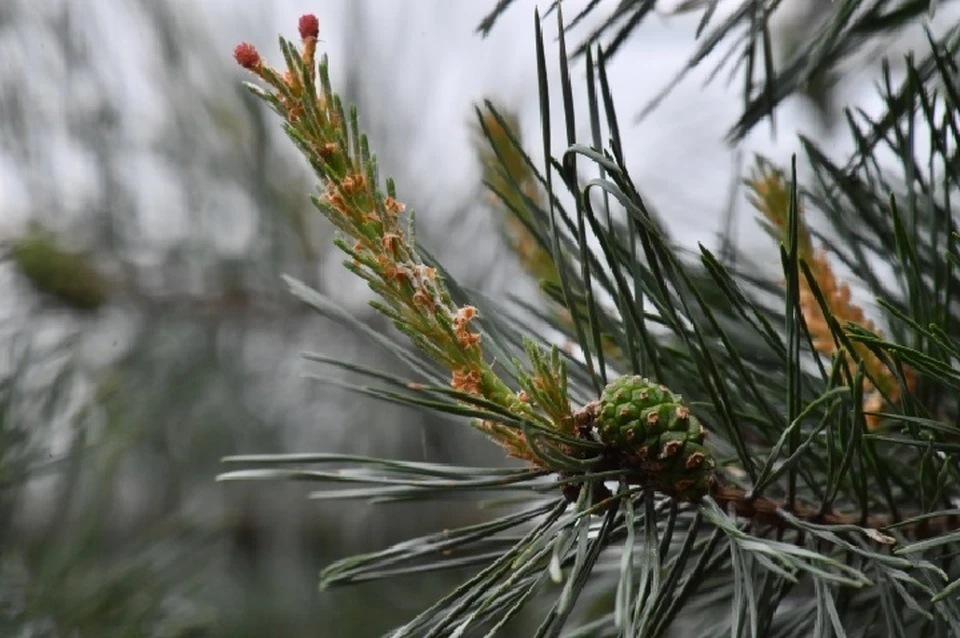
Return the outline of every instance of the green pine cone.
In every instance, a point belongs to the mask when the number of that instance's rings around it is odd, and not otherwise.
[[[715,465],[712,455],[703,445],[705,431],[699,420],[682,404],[681,397],[663,386],[638,376],[624,376],[608,384],[602,395],[596,419],[597,430],[602,441],[617,450],[644,472],[655,477],[657,490],[688,500],[697,500],[706,493],[710,485]]]
[[[702,443],[704,434],[702,425],[681,402],[681,398],[665,387],[639,376],[623,376],[609,383],[603,392],[596,421],[599,435],[606,444],[620,448],[633,448],[649,443],[648,439],[670,432],[684,434],[686,440]]]
[[[105,279],[93,267],[85,256],[66,251],[58,246],[53,239],[41,231],[34,230],[27,236],[17,241],[13,246],[12,254],[14,262],[23,275],[27,278],[37,291],[48,295],[62,303],[77,310],[93,311],[106,303],[109,292],[109,287]]]

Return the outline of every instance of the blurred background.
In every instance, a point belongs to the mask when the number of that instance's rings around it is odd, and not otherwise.
[[[342,269],[330,228],[307,200],[315,182],[272,115],[246,93],[231,54],[235,43],[249,40],[270,61],[280,63],[276,34],[294,38],[300,13],[316,12],[336,89],[357,105],[385,173],[396,177],[401,199],[418,212],[419,238],[466,286],[494,295],[534,295],[536,288],[500,241],[498,211],[485,199],[474,131],[474,105],[486,98],[516,115],[533,156],[539,147],[532,1],[518,0],[486,40],[474,31],[494,2],[303,0],[2,0],[0,12],[0,636],[376,636],[412,616],[463,577],[398,580],[317,594],[317,572],[331,560],[485,516],[477,506],[313,504],[299,485],[216,485],[220,458],[228,454],[331,451],[466,464],[505,464],[499,449],[483,443],[464,423],[365,401],[305,378],[301,351],[316,351],[387,370],[402,369],[355,331],[314,315],[287,293],[278,278],[285,272],[306,281],[376,330],[390,330],[367,306],[368,290]],[[740,112],[740,88],[719,78],[707,84],[712,65],[693,70],[648,116],[635,119],[681,70],[693,48],[700,11],[673,15],[678,2],[664,2],[614,59],[610,75],[634,180],[683,243],[756,242],[758,256],[773,265],[776,252],[754,224],[738,182],[754,151],[786,164],[800,132],[839,152],[851,144],[836,124],[843,105],[877,109],[875,50],[847,61],[834,82],[786,101],[775,128],[760,126],[737,148],[723,140]],[[774,43],[786,52],[832,3],[796,0],[774,17]],[[923,46],[920,28],[883,44],[885,54]],[[578,25],[570,39],[580,42],[602,17]],[[554,18],[547,20],[548,48],[557,36]],[[955,21],[947,2],[936,24]],[[566,2],[567,16],[587,3]]]

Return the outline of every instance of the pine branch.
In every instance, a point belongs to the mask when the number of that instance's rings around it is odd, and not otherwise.
[[[744,99],[742,113],[728,134],[731,142],[741,141],[758,124],[768,118],[772,121],[777,107],[788,97],[821,87],[826,90],[837,81],[845,62],[855,54],[934,14],[934,8],[944,0],[851,0],[829,3],[811,2],[805,25],[780,34],[777,41],[771,34],[770,21],[775,11],[788,4],[780,0],[743,0],[725,14],[716,12],[719,2],[715,0],[689,0],[675,5],[673,15],[703,11],[695,34],[700,43],[682,69],[653,100],[641,110],[636,119],[640,120],[653,111],[690,72],[715,57],[720,58],[711,74],[711,79],[726,67],[732,77],[741,74]],[[600,17],[600,24],[575,47],[573,56],[584,56],[591,48],[602,44],[608,57],[615,55],[623,44],[654,15],[656,2],[649,0],[624,0],[615,4],[591,0],[572,20],[561,27],[566,32],[572,31],[587,18]],[[500,0],[476,29],[487,36],[513,3]],[[776,68],[775,52],[779,48],[785,58],[780,69]],[[559,10],[560,2],[551,3],[545,16]],[[717,53],[724,43],[730,43],[725,53]]]
[[[224,473],[219,480],[295,480],[334,485],[314,497],[385,502],[488,494],[511,509],[491,521],[424,537],[333,564],[321,576],[325,587],[416,572],[475,567],[475,575],[394,633],[398,636],[439,636],[476,631],[495,632],[553,582],[559,588],[536,634],[557,637],[566,625],[602,635],[663,635],[683,615],[729,603],[729,617],[707,635],[784,631],[843,632],[864,606],[879,608],[905,631],[936,625],[937,636],[960,630],[960,609],[950,599],[960,580],[947,554],[960,544],[953,501],[959,482],[955,421],[931,419],[924,387],[960,388],[960,345],[930,320],[952,313],[949,270],[932,278],[921,275],[922,256],[932,260],[943,243],[952,248],[947,263],[957,263],[952,225],[925,219],[920,204],[928,191],[909,150],[913,133],[896,118],[894,140],[908,176],[906,208],[877,195],[872,175],[846,170],[811,152],[819,176],[869,214],[877,244],[896,256],[903,298],[888,338],[881,337],[815,247],[818,241],[841,259],[851,256],[829,244],[803,219],[798,181],[770,173],[753,181],[757,200],[781,244],[784,291],[761,275],[731,271],[708,250],[687,251],[668,238],[626,171],[603,54],[598,49],[587,109],[595,139],[604,120],[611,150],[578,144],[565,40],[559,39],[560,85],[568,146],[553,158],[546,54],[539,16],[536,25],[544,168],[510,172],[487,120],[505,182],[497,186],[498,197],[537,240],[554,283],[546,291],[569,316],[538,315],[576,345],[566,353],[543,337],[525,338],[523,317],[498,299],[469,302],[469,296],[414,240],[390,180],[384,192],[355,111],[345,112],[326,74],[326,60],[315,66],[317,21],[303,17],[300,48],[281,38],[286,71],[273,70],[249,45],[238,46],[235,57],[269,87],[252,90],[272,106],[325,187],[316,207],[347,237],[336,243],[352,259],[345,264],[384,300],[374,306],[409,338],[410,348],[372,336],[408,364],[414,378],[403,379],[318,355],[312,360],[363,375],[371,384],[346,387],[367,397],[430,409],[466,419],[527,466],[510,470],[423,464],[325,454],[225,459],[254,467]],[[587,589],[612,592],[613,610],[595,623],[575,617],[575,605]],[[863,15],[850,14],[856,3],[844,3],[824,40],[828,58],[846,50],[832,38],[882,5],[880,1]],[[335,316],[327,299],[292,279],[291,291],[326,315]],[[903,413],[878,413],[867,395],[875,388]],[[826,188],[803,203],[841,205]],[[520,183],[535,179],[543,190],[542,204]],[[568,189],[573,203],[561,203],[554,185]],[[796,614],[785,608],[788,595],[797,598]],[[578,169],[585,164],[600,175],[592,178]],[[869,268],[861,258],[857,277]]]
[[[134,277],[114,278],[103,274],[94,264],[94,259],[90,255],[65,249],[48,232],[36,227],[24,237],[8,241],[7,251],[11,260],[32,288],[57,305],[70,309],[83,315],[95,312],[110,302],[133,302],[139,309],[153,312],[178,313],[213,316],[242,316],[267,320],[273,320],[300,315],[309,310],[288,296],[273,290],[254,290],[240,286],[205,295],[159,292],[142,285]]]

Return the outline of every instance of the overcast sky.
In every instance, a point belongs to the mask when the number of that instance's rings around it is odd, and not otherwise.
[[[468,127],[474,103],[487,96],[519,111],[530,149],[535,150],[539,127],[532,25],[535,0],[517,0],[486,40],[473,31],[493,1],[396,0],[389,2],[274,0],[165,0],[183,22],[206,32],[214,39],[209,53],[229,62],[233,44],[244,39],[256,44],[267,58],[279,63],[276,33],[295,38],[298,15],[311,9],[320,16],[321,48],[331,55],[335,84],[347,58],[357,56],[370,71],[361,78],[363,89],[387,114],[395,112],[402,124],[389,130],[391,147],[407,149],[402,159],[388,164],[401,187],[414,181],[423,202],[453,201],[476,188],[478,176]],[[0,58],[7,78],[26,72],[27,87],[0,84],[0,89],[27,92],[36,119],[45,123],[32,139],[34,157],[49,157],[32,168],[0,146],[0,234],[14,235],[36,208],[53,209],[64,215],[80,214],[87,200],[99,196],[94,157],[67,132],[68,114],[88,103],[106,99],[117,106],[127,122],[124,143],[150,148],[163,140],[165,118],[163,92],[177,89],[176,82],[160,82],[164,65],[158,40],[138,3],[125,0],[86,0],[83,11],[72,11],[73,28],[86,39],[86,52],[94,66],[108,70],[100,95],[81,77],[64,78],[64,60],[42,20],[57,13],[64,0],[11,0],[24,14],[0,36]],[[670,2],[627,42],[609,70],[633,178],[683,241],[713,243],[735,174],[732,149],[722,140],[740,109],[740,79],[727,86],[724,75],[705,87],[704,82],[716,59],[691,73],[647,120],[635,125],[632,117],[677,74],[695,45],[694,32],[701,13],[669,16]],[[138,180],[138,201],[157,241],[177,242],[192,211],[177,189],[176,178],[143,151],[118,168]],[[797,132],[822,138],[826,147],[838,151],[850,146],[843,138],[823,138],[809,105],[799,98],[788,101],[778,113],[778,137],[772,139],[769,125],[758,126],[743,146],[747,158],[756,151],[784,164],[798,147]],[[840,103],[858,103],[874,113],[879,107],[869,73],[848,78],[840,88]],[[790,32],[810,2],[786,3],[794,13],[774,20],[774,38]],[[740,237],[753,242],[759,235],[741,194]],[[559,99],[554,100],[555,150],[563,147]],[[555,60],[555,28],[552,18],[546,25],[548,58]],[[237,218],[233,242],[242,251],[245,226]],[[241,210],[244,203],[228,191],[222,196],[232,209]],[[584,3],[565,0],[566,17],[573,16]],[[571,47],[587,32],[596,19],[571,35]],[[359,20],[365,25],[360,36],[346,24]],[[582,63],[574,65],[574,80],[584,75]],[[580,118],[581,139],[587,139],[585,118]],[[719,15],[737,3],[721,2]],[[952,18],[941,8],[940,19],[948,24]],[[557,74],[553,64],[552,87],[557,88]],[[585,105],[582,91],[575,98]]]

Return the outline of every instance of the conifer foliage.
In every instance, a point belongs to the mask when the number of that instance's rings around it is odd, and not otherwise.
[[[955,292],[960,284],[952,199],[957,191],[960,89],[956,29],[931,42],[925,60],[907,59],[907,81],[882,87],[887,112],[879,120],[849,111],[846,120],[857,151],[836,159],[803,139],[811,183],[798,185],[795,171],[761,159],[746,180],[751,202],[780,250],[782,271],[772,278],[751,267],[749,254],[721,260],[706,248],[677,245],[645,203],[627,172],[606,66],[610,54],[592,40],[582,48],[592,140],[577,140],[564,20],[558,4],[560,84],[568,146],[551,148],[550,102],[558,97],[546,78],[547,47],[539,14],[535,19],[543,162],[523,146],[512,117],[488,102],[477,112],[491,205],[509,219],[510,242],[522,264],[542,282],[542,299],[503,301],[464,291],[415,239],[414,218],[392,180],[382,180],[356,110],[342,104],[330,81],[326,57],[318,54],[319,22],[309,14],[300,19],[299,43],[280,38],[281,68],[272,68],[250,44],[236,47],[235,59],[258,78],[249,88],[272,108],[321,181],[314,205],[339,231],[345,266],[380,296],[374,304],[408,340],[401,344],[370,334],[410,367],[407,379],[315,354],[309,360],[365,374],[371,384],[351,388],[368,397],[461,416],[520,463],[512,468],[482,468],[316,453],[231,457],[221,480],[303,480],[325,485],[316,498],[355,498],[379,502],[489,494],[488,521],[423,537],[329,565],[320,576],[321,588],[424,571],[470,568],[462,585],[394,631],[393,636],[496,636],[526,611],[539,616],[535,636],[960,636],[960,572],[953,557],[960,541],[957,392],[960,381]],[[852,40],[916,17],[921,3],[850,2],[837,7],[805,67],[766,76],[757,99],[750,88],[740,129],[771,115],[786,92],[849,53]],[[724,26],[730,31],[752,16],[747,39],[763,42],[768,2],[748,1]],[[331,303],[297,280],[287,279],[291,292],[326,316],[339,317]],[[879,308],[869,312],[852,300],[852,286],[872,292]],[[929,135],[929,157],[916,157],[914,141]],[[892,149],[900,165],[882,166],[875,154]],[[653,2],[633,2],[634,20],[643,19]],[[816,229],[807,211],[821,212],[828,226]],[[892,267],[892,277],[876,275],[878,259]],[[716,3],[702,3],[706,26]]]

